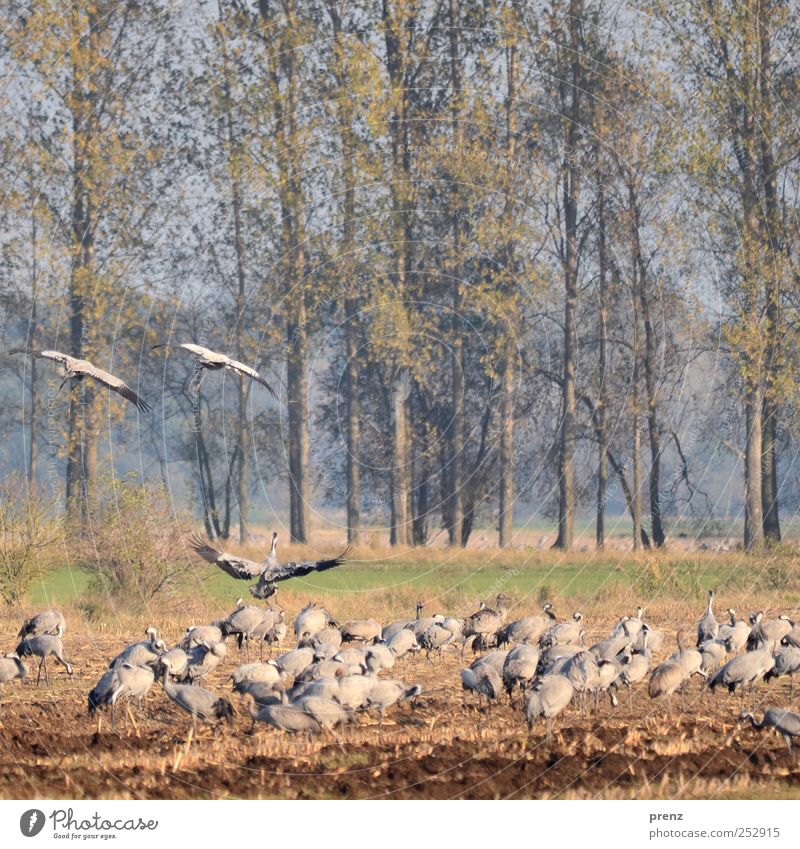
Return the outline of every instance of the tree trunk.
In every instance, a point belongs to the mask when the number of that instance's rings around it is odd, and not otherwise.
[[[288,360],[287,365],[287,397],[289,440],[290,510],[290,534],[292,542],[306,543],[308,539],[308,521],[309,513],[307,473],[309,457],[308,411],[307,334],[305,323],[305,306],[303,292],[296,289],[292,298],[291,317],[287,325]]]
[[[580,171],[576,156],[579,142],[581,71],[580,44],[580,24],[582,17],[582,3],[578,0],[569,0],[569,44],[571,53],[569,95],[561,98],[568,101],[567,117],[565,121],[565,145],[563,171],[563,194],[565,237],[564,280],[565,286],[562,403],[559,446],[559,503],[558,536],[553,547],[569,550],[573,543],[575,501],[574,478],[576,371],[577,342],[576,317],[578,290],[578,205],[580,189]]]
[[[410,208],[412,201],[411,176],[411,154],[408,123],[406,119],[406,99],[409,94],[406,77],[407,56],[403,40],[407,32],[406,23],[390,1],[383,0],[382,7],[387,67],[393,103],[390,122],[392,174],[390,189],[392,212],[393,267],[391,276],[396,292],[394,308],[399,314],[394,323],[397,334],[407,333],[405,307],[402,302],[412,265],[411,247],[413,239]],[[398,340],[393,371],[393,383],[391,393],[390,430],[392,467],[391,478],[391,518],[390,539],[391,545],[408,545],[410,541],[410,487],[409,414],[407,400],[410,377],[407,366],[407,337]]]
[[[516,352],[514,340],[510,333],[506,339],[501,380],[499,465],[499,547],[504,548],[511,544],[513,532],[514,502],[514,391],[515,382],[514,365]]]
[[[272,93],[276,143],[275,156],[280,177],[279,193],[283,227],[283,253],[286,258],[287,290],[286,305],[288,441],[290,492],[290,535],[292,542],[307,543],[309,527],[309,490],[308,473],[309,451],[308,412],[308,330],[305,298],[304,211],[302,140],[298,125],[298,92],[296,40],[299,32],[295,0],[286,0],[282,7],[286,18],[281,52],[271,58]],[[269,3],[259,2],[259,11],[266,24],[270,25],[273,12]]]
[[[450,520],[448,524],[448,534],[450,545],[460,546],[463,535],[463,492],[464,408],[463,322],[462,315],[462,229],[460,217],[461,196],[458,177],[453,174],[451,185],[451,222],[453,243],[452,282],[452,313],[450,342],[451,348],[451,418],[449,430],[450,462]],[[449,0],[449,40],[451,83],[451,115],[454,164],[459,161],[462,142],[460,114],[462,97],[459,49],[459,0]]]
[[[95,250],[94,239],[94,205],[92,195],[95,171],[91,143],[98,129],[93,100],[96,95],[87,78],[91,71],[91,59],[98,51],[96,22],[91,11],[83,21],[79,8],[72,7],[72,37],[79,45],[73,56],[73,89],[70,100],[73,140],[71,219],[73,250],[69,281],[69,347],[71,356],[82,358],[88,356],[86,316],[88,305],[87,293],[92,291],[91,278],[94,271]],[[81,382],[71,396],[68,418],[66,481],[66,503],[68,522],[74,526],[86,526],[93,478],[96,471],[96,448],[93,415],[93,393]],[[70,380],[69,390],[75,388]]]
[[[34,206],[31,219],[31,306],[26,345],[28,350],[35,350],[37,335],[37,307],[38,285],[37,232],[36,211]],[[37,436],[37,386],[36,357],[30,357],[30,398],[28,474],[31,484],[35,486],[36,482]]]
[[[778,372],[781,366],[781,347],[782,335],[780,325],[781,281],[783,273],[784,251],[782,225],[778,202],[777,179],[771,136],[773,129],[771,36],[768,31],[765,16],[761,13],[758,17],[760,52],[759,94],[761,103],[760,128],[760,166],[764,197],[764,210],[762,228],[762,241],[768,262],[764,268],[766,301],[765,318],[765,389],[762,410],[763,461],[762,466],[762,506],[764,537],[767,542],[776,543],[781,541],[778,492],[777,440],[779,400],[776,385]]]
[[[345,299],[346,327],[345,331],[347,364],[345,374],[347,433],[347,450],[346,467],[347,489],[347,536],[349,544],[355,544],[359,541],[360,527],[361,484],[360,477],[361,464],[360,457],[360,415],[358,345],[358,305],[356,299]]]
[[[605,198],[604,190],[601,186],[598,207],[599,316],[600,330],[598,369],[600,382],[598,396],[596,422],[596,432],[598,443],[598,471],[596,513],[596,547],[603,550],[605,542],[605,534],[604,521],[607,496],[606,492],[608,475],[607,464],[608,436],[606,423],[607,401],[607,382],[608,312],[606,233]]]
[[[242,202],[239,161],[237,155],[238,142],[233,120],[231,90],[228,76],[229,70],[227,47],[223,36],[221,40],[221,52],[223,60],[222,89],[223,93],[228,146],[226,152],[231,194],[231,207],[234,230],[234,246],[237,274],[236,310],[236,357],[241,362],[245,361],[245,353],[242,343],[241,324],[244,320],[246,299],[246,266],[242,216]],[[249,539],[248,524],[248,446],[249,426],[247,418],[247,405],[248,393],[251,382],[247,377],[239,376],[237,398],[238,403],[236,437],[236,495],[239,517],[238,541],[241,545]],[[218,8],[220,24],[223,20],[222,7],[220,2]],[[225,523],[229,525],[229,510],[228,512]]]
[[[635,179],[633,175],[627,174],[631,240],[636,270],[634,277],[636,285],[638,302],[644,331],[644,354],[642,361],[644,371],[648,432],[651,459],[648,477],[648,488],[652,543],[659,548],[663,547],[666,541],[660,509],[660,480],[661,438],[658,420],[658,406],[656,373],[657,365],[657,341],[650,313],[650,301],[647,290],[648,280],[648,271],[641,247],[641,227],[639,207],[639,199],[636,193]]]
[[[515,292],[508,291],[506,308],[510,319],[502,348],[502,367],[500,393],[499,486],[499,547],[504,548],[511,544],[513,532],[514,504],[514,406],[516,347],[512,329],[511,319],[516,316]],[[516,87],[517,53],[516,45],[513,41],[506,47],[506,138],[505,142],[507,176],[510,185],[516,156]],[[516,247],[513,239],[509,238],[505,245],[505,271],[512,282],[514,277]],[[506,186],[506,200],[504,206],[505,231],[510,234],[512,230],[513,203],[512,186]]]
[[[359,298],[345,296],[343,305],[345,326],[345,346],[346,362],[344,380],[347,452],[346,461],[346,487],[347,535],[348,543],[357,544],[359,540],[361,495],[360,427],[359,368]],[[349,90],[351,79],[346,65],[347,47],[344,39],[341,16],[336,1],[328,0],[326,5],[331,22],[336,48],[334,71],[338,89],[337,112],[342,168],[341,174],[344,194],[341,244],[340,255],[347,258],[346,266],[351,277],[356,272],[349,259],[353,254],[355,246],[354,224],[356,213],[354,157],[356,153],[356,139],[353,129],[353,110]]]
[[[390,539],[391,545],[409,545],[409,514],[408,510],[410,493],[409,478],[409,462],[407,399],[407,382],[410,378],[406,370],[400,370],[393,383],[391,395],[392,488],[392,509]]]
[[[751,380],[746,379],[744,404],[746,433],[745,452],[745,514],[744,545],[747,550],[757,550],[763,545],[764,537],[762,505],[762,400],[760,387]]]

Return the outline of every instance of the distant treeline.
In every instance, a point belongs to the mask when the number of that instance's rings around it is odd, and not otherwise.
[[[606,504],[623,504],[633,521],[633,547],[664,546],[670,526],[742,511],[746,548],[781,540],[780,508],[794,510],[800,490],[794,461],[797,414],[798,89],[800,18],[797,2],[640,3],[637,9],[609,2],[469,0],[240,0],[186,4],[116,0],[2,0],[4,25],[0,40],[0,160],[3,176],[0,336],[4,348],[57,349],[111,370],[155,408],[148,418],[88,380],[69,397],[48,364],[25,357],[3,360],[3,431],[24,436],[25,457],[6,455],[10,465],[60,490],[72,521],[88,521],[94,483],[140,456],[144,473],[185,495],[212,535],[246,537],[251,499],[288,501],[291,537],[306,542],[312,501],[345,509],[350,542],[367,525],[389,527],[393,545],[422,545],[443,528],[453,546],[465,545],[475,525],[495,522],[501,547],[511,543],[514,503],[525,499],[558,524],[557,547],[572,546],[576,511],[595,510],[597,546],[603,546]],[[257,384],[228,372],[207,374],[198,390],[191,382],[192,357],[174,346],[193,341],[257,368],[282,391],[279,405]]]

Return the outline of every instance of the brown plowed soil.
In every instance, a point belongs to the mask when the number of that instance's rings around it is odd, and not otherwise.
[[[50,686],[35,687],[35,664],[28,680],[7,685],[0,708],[0,798],[530,798],[617,798],[800,797],[800,757],[794,765],[781,738],[736,723],[741,700],[723,693],[701,695],[700,681],[692,682],[686,694],[675,699],[673,706],[649,700],[644,684],[635,688],[632,707],[625,692],[613,712],[606,701],[583,717],[573,705],[559,719],[552,740],[546,742],[543,724],[527,734],[519,704],[478,705],[474,696],[464,705],[458,670],[471,660],[453,652],[431,665],[423,658],[397,664],[390,676],[423,685],[424,693],[413,702],[390,709],[382,726],[375,716],[360,715],[355,726],[314,739],[292,739],[262,725],[249,735],[250,719],[237,695],[231,700],[239,712],[232,727],[203,730],[187,750],[188,716],[171,705],[157,684],[143,706],[130,705],[139,729],[138,737],[123,707],[118,712],[118,734],[112,734],[107,713],[101,727],[86,715],[86,697],[110,658],[128,641],[125,637],[94,636],[72,628],[63,640],[77,668],[72,679],[53,663]],[[790,706],[789,683],[760,684],[748,705],[758,710],[769,704]],[[240,660],[233,643],[228,658],[205,685],[223,694],[228,688],[227,677]],[[592,628],[597,638],[608,632],[609,621]]]

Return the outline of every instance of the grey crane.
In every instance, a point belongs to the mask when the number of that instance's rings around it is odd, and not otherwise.
[[[18,655],[14,653],[6,653],[0,657],[0,692],[5,684],[15,679],[25,680],[27,674],[27,668]]]
[[[461,671],[461,680],[465,698],[468,691],[478,694],[479,706],[484,695],[489,702],[498,699],[502,691],[503,684],[501,675],[494,666],[485,664],[476,668],[469,667]]]
[[[432,652],[436,652],[441,660],[442,652],[444,647],[453,643],[456,635],[442,624],[436,622],[429,627],[419,636],[418,641],[420,648],[426,652],[426,658],[430,663],[430,656]]]
[[[376,639],[380,638],[382,630],[380,623],[374,620],[353,620],[343,623],[340,629],[343,642],[351,642],[374,643]]]
[[[349,647],[342,649],[334,656],[333,660],[343,664],[349,667],[360,667],[364,666],[366,659],[366,648]]]
[[[188,662],[185,673],[185,680],[194,683],[201,681],[217,667],[227,655],[227,648],[225,642],[209,643],[204,642],[188,650],[187,655]]]
[[[497,631],[497,646],[500,647],[507,644],[530,643],[537,643],[546,630],[557,620],[550,603],[546,603],[543,608],[544,616],[526,616],[504,625]]]
[[[193,343],[181,343],[174,346],[195,355],[196,367],[201,376],[196,385],[198,390],[207,372],[211,371],[228,370],[240,376],[248,377],[265,387],[277,401],[279,397],[272,387],[260,373],[254,369],[221,353],[215,352],[203,346]],[[167,343],[153,346],[153,350],[169,346]]]
[[[572,699],[575,691],[573,686],[569,679],[561,675],[546,675],[535,680],[529,690],[525,705],[525,713],[529,734],[540,715],[546,719],[546,738],[549,742],[552,735],[553,720],[568,706]]]
[[[510,698],[516,690],[523,690],[536,675],[539,661],[539,652],[536,646],[523,643],[510,650],[504,662],[502,675],[504,686]]]
[[[729,622],[720,625],[717,639],[725,642],[729,653],[736,653],[745,647],[750,633],[751,628],[745,621],[736,619],[736,614],[734,609],[729,608],[727,612],[729,616]]]
[[[800,736],[800,716],[796,713],[777,707],[769,707],[765,711],[761,722],[757,722],[752,713],[742,712],[739,717],[740,721],[749,720],[753,728],[758,729],[770,728],[775,730],[785,741],[789,749],[793,764],[795,759],[795,754],[793,746],[793,738]]]
[[[561,673],[570,680],[579,697],[579,708],[582,715],[585,709],[585,698],[587,693],[591,692],[596,693],[600,683],[600,678],[598,664],[593,654],[586,649],[575,654],[566,662]]]
[[[706,675],[712,674],[723,663],[728,653],[729,637],[725,639],[719,638],[705,642],[700,646],[701,660],[701,671]]]
[[[66,630],[66,622],[65,618],[61,612],[57,610],[47,610],[36,614],[25,621],[17,635],[18,640],[29,636],[48,635],[62,637]]]
[[[615,637],[625,633],[633,640],[638,636],[644,623],[642,617],[644,610],[643,606],[636,606],[636,616],[623,616],[619,621],[612,631],[611,637]]]
[[[414,633],[405,628],[392,635],[387,641],[387,645],[394,653],[396,658],[400,658],[410,652],[419,652],[421,648]]]
[[[763,649],[773,652],[777,649],[783,639],[793,631],[794,623],[783,615],[773,620],[764,620],[763,610],[750,615],[751,629],[746,646],[748,652],[756,650]]]
[[[353,713],[334,700],[315,696],[303,696],[292,704],[311,716],[317,722],[321,728],[330,730],[336,727],[354,721]]]
[[[285,621],[285,614],[283,610],[276,611],[272,611],[272,616],[265,616],[261,623],[252,631],[251,638],[259,642],[260,653],[260,657],[263,661],[263,648],[265,642],[269,645],[269,656],[271,657],[275,644],[279,644],[285,637],[287,632]]]
[[[234,691],[243,691],[246,684],[258,682],[268,684],[273,687],[280,685],[286,676],[279,667],[277,661],[269,661],[265,663],[249,663],[241,665],[235,669],[231,676]]]
[[[545,649],[554,646],[559,645],[582,644],[585,633],[583,625],[583,616],[580,611],[576,611],[573,615],[571,621],[556,624],[549,629],[540,639],[540,647]]]
[[[141,413],[148,414],[151,410],[150,406],[142,399],[125,383],[121,379],[110,373],[97,367],[87,360],[79,359],[54,350],[32,351],[28,352],[23,350],[13,349],[8,354],[28,353],[37,358],[43,358],[59,363],[58,375],[64,379],[59,389],[70,380],[79,382],[89,376],[136,406]]]
[[[250,693],[246,693],[245,696],[254,727],[256,722],[261,722],[267,724],[276,729],[291,734],[315,734],[320,732],[321,726],[316,719],[296,704],[286,703],[273,704],[258,706]]]
[[[73,674],[72,665],[64,658],[62,642],[60,638],[52,635],[40,635],[22,640],[15,650],[16,655],[21,658],[28,656],[36,656],[40,658],[36,684],[39,685],[42,669],[44,669],[46,683],[49,687],[49,679],[46,662],[47,658],[52,656],[64,667],[69,675]]]
[[[583,646],[565,645],[555,645],[541,652],[539,666],[539,670],[540,674],[546,674],[554,671],[554,667],[557,665],[562,668],[569,659],[580,652],[585,650]]]
[[[386,709],[400,702],[409,700],[421,694],[422,690],[421,685],[406,686],[403,682],[394,680],[377,680],[369,690],[363,705],[365,709],[377,709],[382,723]]]
[[[381,637],[387,642],[398,633],[411,627],[414,623],[415,619],[403,619],[391,623],[383,627]],[[417,602],[418,606],[423,603]]]
[[[338,628],[338,624],[332,615],[325,609],[313,602],[301,609],[294,622],[294,628],[295,634],[299,641],[312,637],[324,629],[331,627]]]
[[[151,626],[146,629],[145,634],[149,639],[128,646],[109,663],[109,667],[115,667],[127,662],[135,666],[155,665],[167,648],[166,644],[158,638],[157,629]]]
[[[793,646],[800,649],[800,623],[794,623],[791,631],[783,637],[784,644]]]
[[[207,724],[215,720],[221,721],[226,720],[232,724],[234,713],[233,708],[229,700],[199,686],[187,684],[174,684],[170,678],[170,667],[169,662],[162,662],[163,672],[161,682],[164,691],[170,699],[179,707],[190,714],[192,718],[192,736],[196,729],[196,720],[199,719]]]
[[[489,641],[495,640],[497,633],[504,623],[508,612],[506,605],[507,597],[502,592],[496,596],[495,609],[484,607],[464,620],[463,635],[467,638],[474,635]]]
[[[311,647],[304,647],[302,646],[284,653],[275,658],[272,663],[288,677],[294,678],[298,676],[311,666],[315,658],[315,650]]]
[[[365,652],[365,666],[371,672],[378,673],[393,668],[395,661],[395,653],[384,644],[377,642]]]
[[[175,647],[161,654],[158,661],[161,661],[166,658],[170,666],[172,677],[176,680],[182,682],[188,680],[189,656],[188,652],[195,650],[198,647],[194,645],[186,650],[179,647]]]
[[[244,580],[258,579],[256,584],[250,587],[250,593],[256,598],[267,599],[277,591],[274,583],[292,578],[303,576],[315,571],[324,571],[341,565],[351,553],[351,548],[347,548],[337,557],[318,560],[279,562],[276,553],[278,535],[275,531],[272,536],[271,548],[265,560],[259,563],[236,555],[229,554],[216,548],[196,534],[190,539],[190,545],[194,551],[206,561],[217,566],[233,578]]]
[[[785,645],[774,654],[775,663],[774,667],[765,674],[765,680],[769,681],[773,678],[777,678],[787,674],[790,679],[790,698],[793,698],[794,675],[800,672],[800,649],[792,645]]]
[[[675,660],[668,659],[657,666],[651,674],[648,687],[649,698],[655,699],[666,695],[669,707],[671,709],[673,695],[687,678],[685,667]]]
[[[709,680],[708,685],[712,692],[719,686],[726,686],[731,694],[739,686],[741,695],[744,701],[745,689],[749,684],[751,689],[760,680],[775,666],[775,660],[771,653],[765,649],[758,649],[735,657],[730,660],[715,673]]]
[[[619,681],[627,687],[629,695],[629,705],[632,709],[632,685],[645,679],[650,669],[651,661],[651,653],[648,646],[650,629],[648,625],[644,624],[642,630],[642,651],[635,653],[627,653],[621,658],[622,670]]]
[[[351,675],[343,674],[337,677],[337,685],[335,699],[345,707],[354,710],[363,706],[376,680],[375,675]]]
[[[598,660],[613,659],[627,648],[632,647],[634,637],[627,631],[628,621],[622,623],[622,631],[613,635],[591,646],[590,650]]]
[[[421,601],[417,601],[416,606],[416,615],[414,620],[410,620],[406,627],[413,632],[418,642],[422,635],[430,626],[439,622],[442,617],[423,617],[422,614],[425,604]]]
[[[504,665],[509,652],[508,650],[494,650],[476,659],[469,667],[474,670],[478,670],[484,667],[489,666],[493,668],[502,679]]]
[[[688,683],[689,679],[695,674],[700,673],[702,668],[702,655],[700,651],[694,648],[688,648],[684,645],[686,638],[686,632],[680,629],[676,635],[676,640],[678,647],[678,651],[671,656],[668,660],[678,663],[684,671],[684,683]]]
[[[342,642],[342,633],[338,628],[330,627],[326,627],[311,636],[306,637],[298,643],[298,648],[308,647],[311,649],[314,659],[320,660],[332,658],[341,648]]]
[[[708,601],[707,608],[705,613],[698,623],[697,628],[697,647],[699,647],[704,643],[716,639],[719,628],[717,621],[713,614],[712,607],[714,596],[714,590],[708,590]]]
[[[224,637],[235,635],[240,652],[245,648],[248,661],[250,654],[250,641],[255,633],[268,622],[271,626],[275,622],[277,615],[276,611],[250,605],[245,605],[243,599],[239,597],[236,609],[229,614],[226,618],[215,623],[220,629]]]
[[[221,628],[216,625],[202,625],[200,626],[189,626],[183,639],[180,645],[184,650],[203,643],[207,643],[222,642],[224,638]]]
[[[115,712],[117,702],[121,699],[125,699],[128,714],[138,737],[139,730],[127,702],[132,698],[137,698],[141,702],[152,687],[156,676],[150,667],[134,666],[126,661],[117,666],[106,670],[98,683],[90,693],[88,699],[88,711],[90,716],[94,715],[100,708],[110,704],[111,708],[112,731],[115,731]],[[98,721],[98,732],[100,726]]]

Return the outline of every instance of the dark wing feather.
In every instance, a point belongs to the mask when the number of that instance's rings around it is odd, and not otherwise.
[[[150,412],[150,406],[119,378],[95,366],[91,363],[86,362],[81,372],[93,378],[135,405],[141,412],[146,414]]]
[[[227,367],[235,372],[249,377],[264,386],[277,401],[278,395],[269,383],[254,369],[236,360],[228,359]]]
[[[215,548],[195,534],[190,541],[191,547],[205,560],[216,565],[233,578],[248,580],[259,576],[263,570],[263,565],[259,563],[231,555]]]
[[[314,571],[324,571],[335,567],[344,562],[351,552],[350,547],[337,557],[318,561],[304,561],[279,564],[269,567],[264,573],[265,580],[273,582],[306,575]]]

